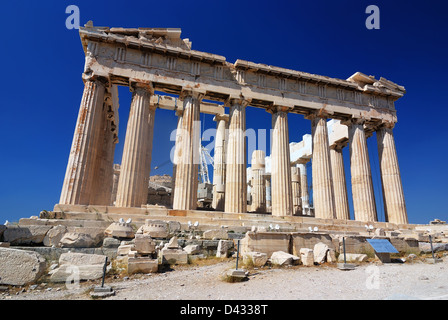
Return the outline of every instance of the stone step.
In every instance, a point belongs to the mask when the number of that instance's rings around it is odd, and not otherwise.
[[[286,231],[307,230],[310,228],[318,227],[319,231],[336,232],[365,232],[365,224],[371,224],[376,228],[380,228],[391,231],[399,229],[413,231],[415,225],[400,225],[384,222],[366,222],[350,220],[326,219],[321,219],[305,216],[295,216],[277,217],[270,214],[250,213],[228,213],[217,211],[195,210],[173,210],[163,207],[149,206],[141,208],[121,208],[106,206],[55,205],[55,210],[51,214],[56,217],[71,220],[76,220],[97,221],[102,226],[122,218],[125,220],[131,218],[134,224],[138,227],[144,223],[146,219],[173,221],[179,221],[185,229],[188,221],[194,222],[199,221],[201,231],[205,227],[219,227],[223,226],[243,228],[250,230],[252,226],[260,226],[267,227],[271,224],[280,226],[280,229]]]

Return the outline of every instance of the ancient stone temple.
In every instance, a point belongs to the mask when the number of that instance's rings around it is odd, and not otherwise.
[[[215,213],[244,214],[250,211],[275,217],[309,216],[310,201],[306,163],[312,161],[313,209],[315,219],[349,220],[348,197],[353,196],[354,220],[378,222],[369,156],[366,139],[376,132],[384,203],[387,223],[408,224],[393,131],[397,118],[394,102],[406,93],[403,87],[383,78],[378,79],[358,72],[344,80],[240,60],[230,64],[224,56],[193,50],[190,40],[181,38],[181,29],[95,27],[90,23],[80,29],[80,36],[85,55],[85,64],[82,77],[85,85],[60,198],[59,205],[90,206],[103,206],[107,212],[121,208],[140,208],[146,205],[150,173],[151,155],[156,146],[153,142],[153,130],[159,108],[170,109],[178,118],[178,133],[175,144],[172,210],[177,215],[197,208],[198,181],[200,113],[214,114],[217,127],[212,206]],[[247,149],[245,139],[247,108],[262,108],[271,114],[273,134],[271,155],[255,152],[252,176],[247,175]],[[132,97],[119,176],[114,188],[114,168],[113,161],[119,123],[118,93],[117,86],[127,86],[132,92]],[[299,114],[310,120],[310,135],[307,139],[308,155],[298,153],[305,144],[289,145],[288,114]],[[341,150],[347,146],[350,150],[351,181],[346,181]],[[248,203],[248,180],[252,188],[252,202]],[[155,94],[156,91],[178,96],[176,101],[171,97]],[[347,183],[351,183],[352,195],[347,194]]]

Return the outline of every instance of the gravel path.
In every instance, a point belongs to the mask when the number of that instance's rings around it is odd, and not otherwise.
[[[138,275],[126,280],[119,279],[106,281],[116,290],[116,295],[106,299],[134,299],[157,300],[161,299],[188,300],[244,300],[311,299],[315,300],[335,299],[339,300],[350,299],[425,299],[448,300],[448,259],[446,256],[443,263],[431,264],[419,262],[399,264],[363,264],[351,271],[342,271],[333,266],[326,265],[311,267],[298,266],[287,268],[262,268],[251,271],[248,281],[237,283],[228,283],[221,280],[222,273],[234,267],[234,262],[229,261],[205,266],[176,267],[176,270],[152,275]],[[0,295],[0,299],[43,299],[47,300],[70,299],[89,299],[89,289],[96,283],[83,283],[81,288],[68,290],[64,284],[48,289],[49,285],[39,287],[40,291],[28,289],[26,292],[12,293]]]

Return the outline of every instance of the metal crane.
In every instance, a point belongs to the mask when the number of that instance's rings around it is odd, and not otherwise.
[[[209,152],[208,149],[201,145],[200,146],[200,168],[199,172],[201,179],[202,183],[206,183],[210,184],[211,183],[209,178],[208,165],[207,160],[214,168],[214,161]]]

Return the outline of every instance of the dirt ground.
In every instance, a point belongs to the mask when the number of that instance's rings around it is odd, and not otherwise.
[[[444,262],[433,264],[419,260],[414,262],[381,264],[373,262],[360,264],[353,271],[341,271],[334,265],[323,265],[310,267],[298,266],[278,268],[268,267],[250,269],[247,281],[232,283],[223,281],[223,273],[235,267],[235,260],[215,260],[202,265],[174,266],[174,269],[155,274],[134,275],[129,277],[118,276],[106,278],[106,284],[112,287],[117,294],[104,299],[133,300],[293,300],[299,299],[326,300],[386,300],[391,299],[448,300],[448,257],[444,257]],[[91,299],[90,292],[94,285],[100,285],[100,280],[81,283],[79,288],[69,288],[64,284],[57,285],[42,283],[36,287],[11,288],[7,291],[0,292],[0,299],[49,300],[77,300]]]

